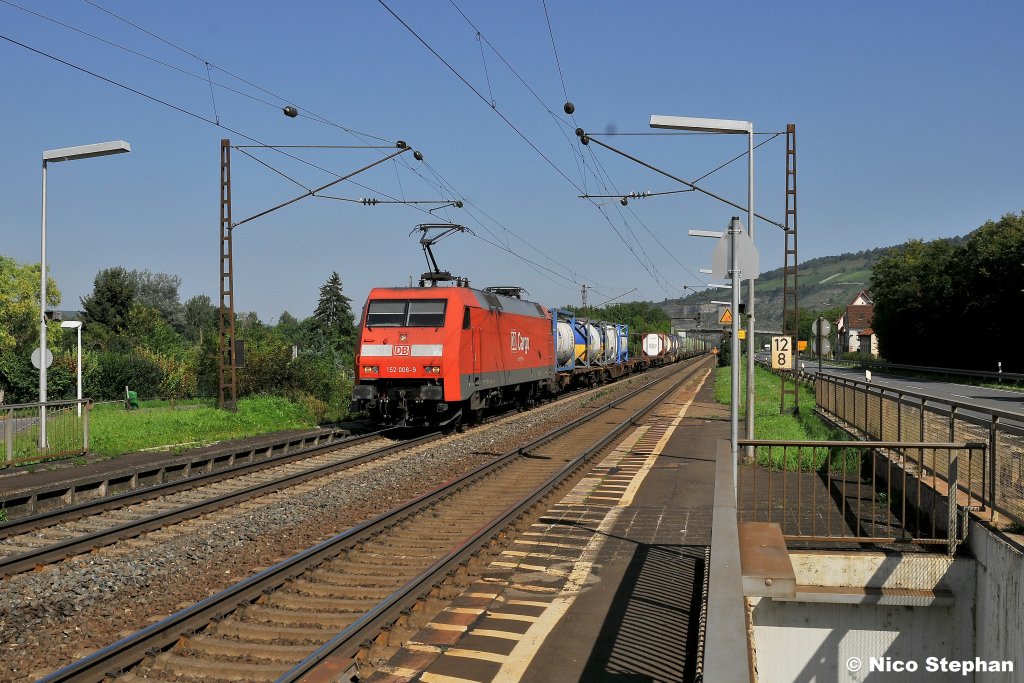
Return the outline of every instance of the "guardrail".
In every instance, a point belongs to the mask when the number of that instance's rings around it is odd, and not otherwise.
[[[880,545],[902,544],[945,545],[952,556],[961,538],[961,511],[981,507],[982,489],[975,464],[985,463],[985,443],[951,442],[739,440],[740,447],[754,446],[756,462],[739,468],[739,517],[743,521],[780,523],[785,540],[811,543],[844,542]]]
[[[981,483],[977,491],[982,504],[991,512],[998,511],[1019,524],[1024,524],[1024,420],[1019,413],[984,407],[950,399],[939,399],[914,392],[869,384],[863,381],[832,375],[815,375],[814,380],[818,409],[831,418],[870,439],[901,442],[980,442],[986,444],[986,458],[972,460],[966,476]],[[948,475],[940,466],[937,473],[944,478]]]
[[[28,463],[43,459],[87,453],[89,446],[89,419],[92,403],[88,398],[80,400],[54,401],[39,403],[0,405],[0,432],[3,438],[5,457],[0,467],[7,467],[15,464]],[[40,423],[45,419],[46,444],[40,444]]]
[[[839,364],[866,368],[874,370],[883,371],[890,369],[914,372],[972,377],[983,379],[992,379],[1014,383],[1024,382],[1024,373],[1016,373],[996,371],[990,371],[950,368],[930,366],[921,366],[883,362],[873,362],[839,359],[828,359],[824,361],[831,364]],[[817,362],[817,357],[804,359],[804,362]]]

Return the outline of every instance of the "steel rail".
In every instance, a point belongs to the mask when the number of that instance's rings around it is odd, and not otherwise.
[[[441,433],[431,433],[412,440],[390,445],[340,462],[330,463],[281,478],[222,495],[187,507],[174,509],[89,534],[73,538],[26,552],[0,559],[0,576],[23,572],[104,546],[189,519],[195,518],[257,496],[263,495],[358,465],[371,460],[439,438]]]
[[[219,619],[365,540],[395,525],[508,465],[512,460],[527,456],[528,449],[566,432],[564,426],[540,437],[530,444],[505,454],[419,496],[280,562],[220,592],[93,653],[41,679],[44,683],[72,683],[103,680],[111,673],[124,671],[150,655],[170,647],[182,637],[198,631],[214,620]],[[446,572],[435,564],[371,611],[357,621],[364,632],[376,624],[395,619],[412,593],[419,593],[411,584],[422,587],[432,582],[435,575]],[[657,384],[671,378],[661,377],[575,421],[576,426],[583,425]],[[691,377],[701,367],[700,363],[632,417],[648,412],[669,393]],[[476,551],[466,540],[448,555],[461,558]],[[344,633],[346,643],[355,642],[358,634],[350,626],[329,642],[333,643]],[[610,433],[587,451],[605,447],[614,437]],[[493,535],[493,524],[488,524],[472,538]],[[619,433],[631,427],[631,420],[626,420],[612,431]],[[320,662],[327,656],[324,646],[314,651]],[[337,656],[336,646],[332,651],[332,658]],[[565,473],[569,463],[558,471]]]
[[[655,407],[700,369],[697,365],[612,430],[593,445],[567,463],[531,494],[510,506],[451,552],[401,588],[395,591],[369,612],[339,633],[278,679],[276,683],[291,683],[302,679],[327,660],[352,659],[355,650],[375,632],[395,621],[408,605],[426,593],[457,567],[475,554],[504,528],[510,525],[613,442],[624,432],[634,426],[635,422]],[[609,404],[602,409],[570,424],[577,428],[656,384],[672,378],[661,378]],[[527,455],[528,449],[547,443],[569,431],[562,427],[541,437],[526,447],[521,448],[509,455]]]
[[[172,481],[114,495],[83,502],[16,519],[0,525],[0,540],[13,536],[30,532],[53,524],[73,521],[89,515],[123,507],[173,493],[177,493],[266,469],[270,467],[285,465],[334,448],[356,445],[379,436],[384,432],[370,433],[284,453],[261,460],[235,465],[221,469],[192,475],[185,479]]]

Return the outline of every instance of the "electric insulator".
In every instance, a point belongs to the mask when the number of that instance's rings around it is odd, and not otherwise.
[[[417,161],[421,161],[423,160],[423,156],[421,152],[417,150],[415,151],[414,152],[414,157]]]
[[[298,111],[296,107],[290,105],[283,107],[282,111],[287,117],[294,118],[298,116]]]
[[[570,101],[568,101],[564,104],[563,109],[567,115],[572,115],[575,110],[574,104]]]

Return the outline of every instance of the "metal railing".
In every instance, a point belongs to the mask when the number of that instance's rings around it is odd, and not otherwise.
[[[997,511],[1019,524],[1024,524],[1024,419],[1019,413],[980,406],[950,399],[939,399],[914,392],[868,384],[859,380],[829,375],[814,378],[818,409],[828,416],[870,439],[897,441],[949,441],[981,442],[986,444],[987,458],[970,462],[969,477],[981,483],[978,491],[982,505],[991,513]]]
[[[89,399],[38,403],[0,405],[0,434],[4,445],[5,457],[0,467],[29,463],[40,460],[59,457],[85,454],[89,448],[89,420],[92,404]],[[43,418],[45,422],[46,444],[40,444],[40,425]]]
[[[944,376],[962,376],[977,379],[995,380],[999,383],[1017,383],[1024,382],[1024,373],[951,368],[934,366],[922,366],[891,363],[884,361],[872,361],[838,359],[828,358],[824,362],[834,365],[842,365],[854,367],[861,367],[882,372],[888,370],[900,370],[914,373]],[[817,362],[817,356],[801,359],[808,363]]]
[[[755,447],[756,463],[740,467],[738,512],[741,520],[779,523],[787,540],[810,543],[833,542],[891,545],[899,544],[944,544],[951,555],[962,538],[962,510],[980,508],[982,486],[974,465],[987,461],[985,443],[949,442],[740,440],[738,445]]]

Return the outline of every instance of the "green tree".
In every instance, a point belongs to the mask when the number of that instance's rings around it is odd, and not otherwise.
[[[126,325],[124,336],[131,340],[133,346],[159,353],[168,354],[183,350],[183,339],[172,326],[168,324],[157,309],[140,303],[134,303],[130,311]]]
[[[0,255],[0,390],[6,403],[31,402],[38,399],[38,371],[30,363],[31,351],[39,345],[40,312],[39,308],[40,286],[40,268],[38,264],[21,264],[12,258]],[[64,334],[56,321],[47,325],[48,347],[56,350]],[[61,302],[61,294],[54,280],[47,277],[47,307],[55,307]],[[59,382],[62,375],[55,370],[48,377],[48,390]]]
[[[1005,371],[1020,371],[1022,365],[1012,332],[1021,300],[1021,284],[1024,280],[1024,215],[1004,215],[999,221],[989,221],[963,239],[912,242],[891,251],[875,265],[872,280],[872,292],[875,299],[873,327],[878,335],[881,354],[893,362],[951,367],[993,369],[1001,362]]]
[[[16,350],[38,346],[40,317],[39,307],[40,287],[40,270],[38,264],[20,264],[12,258],[0,254],[0,354]],[[60,304],[61,295],[54,280],[48,277],[47,284],[47,307],[54,307]]]
[[[100,325],[117,334],[122,333],[127,325],[130,311],[136,297],[137,283],[134,276],[122,267],[118,266],[102,270],[95,276],[93,292],[81,300],[85,315],[85,322],[91,326]]]
[[[290,344],[304,346],[307,341],[307,333],[303,328],[302,323],[294,316],[285,310],[280,316],[276,328],[278,334],[286,341]]]
[[[139,271],[132,270],[130,274],[135,283],[135,301],[156,310],[164,321],[181,333],[184,329],[184,311],[179,299],[180,276],[164,273],[153,273],[149,270]]]
[[[218,330],[218,309],[213,305],[209,296],[205,295],[197,295],[187,300],[183,306],[183,335],[190,342],[201,342],[204,338],[217,336]]]
[[[327,345],[349,356],[354,349],[355,323],[350,304],[351,300],[343,294],[342,280],[337,272],[333,272],[328,280],[320,289],[319,301],[313,315],[316,330]]]

